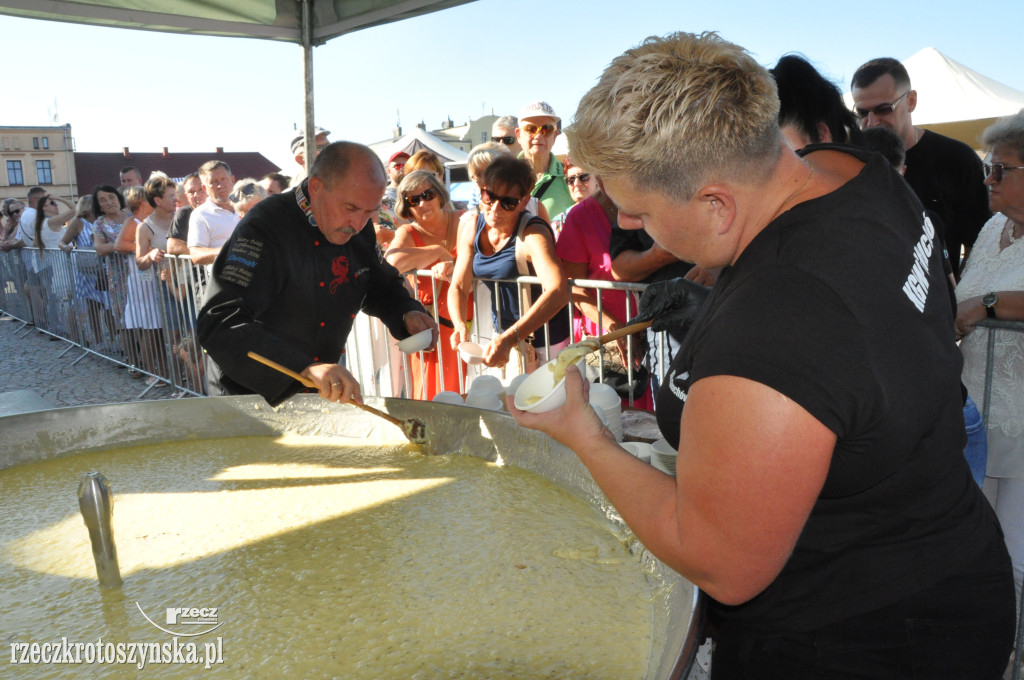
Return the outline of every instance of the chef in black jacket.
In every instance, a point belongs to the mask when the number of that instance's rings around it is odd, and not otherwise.
[[[359,384],[340,362],[357,311],[379,317],[398,340],[431,328],[437,341],[437,325],[405,287],[399,273],[379,256],[372,228],[366,229],[379,207],[387,179],[380,160],[364,145],[338,141],[326,147],[317,158],[308,178],[293,190],[263,199],[244,216],[214,263],[206,297],[198,318],[199,340],[208,354],[208,390],[211,395],[259,393],[273,406],[300,390],[298,382],[247,357],[252,350],[313,380],[323,398],[342,403],[361,400]]]

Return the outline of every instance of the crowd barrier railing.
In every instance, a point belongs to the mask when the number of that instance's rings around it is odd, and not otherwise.
[[[171,388],[175,397],[205,395],[205,357],[195,335],[195,322],[205,291],[208,267],[193,264],[189,258],[167,255],[160,264],[141,270],[131,254],[115,253],[104,257],[88,249],[22,249],[0,253],[0,309],[23,322],[23,328],[34,328],[69,342],[63,353],[81,351],[73,364],[90,355],[101,357],[146,378],[136,399],[159,387]],[[379,321],[360,314],[342,359],[359,380],[365,394],[373,396],[408,396],[413,398],[409,357],[395,350],[393,340]],[[607,330],[606,303],[608,294],[625,295],[626,318],[635,315],[643,284],[578,279],[570,282],[575,289],[588,291],[596,302],[597,323]],[[476,280],[473,302],[472,341],[486,345],[494,335],[488,283],[524,287],[541,282],[534,276],[510,280]],[[650,357],[667,353],[661,337],[653,341],[653,352],[632,343],[624,343],[627,355],[616,362],[631,385],[641,367],[659,379],[664,370],[655,373]],[[508,378],[509,369],[468,368],[458,361],[458,385],[446,384],[443,367],[451,355],[440,353],[442,389],[465,393],[469,381],[484,372]],[[409,275],[410,291],[417,295],[421,275],[429,281],[436,301],[443,285],[425,269]],[[579,340],[582,314],[570,305],[570,342]],[[596,365],[597,379],[603,381],[609,353],[601,353]],[[542,358],[552,350],[549,344],[537,348]],[[436,304],[428,310],[442,323]]]

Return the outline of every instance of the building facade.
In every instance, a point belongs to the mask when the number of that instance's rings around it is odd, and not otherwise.
[[[29,189],[34,186],[43,186],[55,194],[71,201],[78,194],[74,160],[74,141],[70,124],[62,126],[0,126],[0,160],[4,171],[0,179],[0,198],[15,198],[24,199]]]

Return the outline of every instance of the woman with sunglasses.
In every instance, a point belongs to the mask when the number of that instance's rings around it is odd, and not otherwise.
[[[259,181],[254,178],[245,178],[235,183],[228,197],[237,215],[239,220],[254,206],[269,195],[267,189],[262,186]]]
[[[589,173],[583,171],[572,163],[571,157],[567,155],[563,163],[566,183],[573,201],[573,205],[552,219],[551,226],[554,232],[556,241],[558,240],[567,216],[570,211],[574,207],[593,194],[597,185],[596,177]]]
[[[485,348],[484,363],[488,366],[502,367],[508,363],[511,350],[516,347],[525,356],[529,351],[525,344],[531,342],[536,349],[538,363],[553,355],[569,342],[568,300],[570,287],[554,253],[554,237],[548,224],[526,211],[534,181],[534,175],[528,163],[501,153],[487,167],[482,176],[481,212],[470,229],[467,224],[459,230],[457,255],[448,300],[454,328],[451,338],[452,348],[469,339],[468,305],[474,277],[482,278],[491,292],[492,318],[496,334]],[[517,279],[520,275],[520,262],[525,262],[528,274],[540,278],[542,284],[525,286],[521,291],[516,283],[495,283],[496,280]]]
[[[7,242],[12,240],[16,233],[19,221],[25,205],[19,199],[4,199],[3,209],[0,221],[0,247]],[[9,248],[3,248],[4,251]]]
[[[452,324],[448,307],[448,290],[455,263],[459,219],[461,212],[455,211],[450,202],[448,192],[433,171],[419,170],[406,174],[397,189],[395,211],[398,216],[412,221],[399,226],[385,254],[385,259],[400,272],[431,269],[432,277],[417,277],[416,294],[429,313],[435,316],[440,332],[436,350],[411,355],[412,397],[429,400],[441,391],[462,391],[459,381],[458,355],[451,342]],[[437,285],[437,297],[433,292]]]
[[[93,212],[98,216],[94,224],[93,237],[95,250],[106,266],[106,284],[109,300],[109,308],[116,321],[124,354],[129,364],[137,365],[139,361],[137,344],[132,334],[124,332],[124,313],[126,298],[127,263],[124,255],[119,253],[134,253],[135,233],[137,221],[133,219],[124,197],[119,190],[110,185],[100,185],[93,191]],[[131,237],[129,242],[123,243],[121,237],[127,223],[131,225]],[[128,374],[133,378],[141,378],[141,374],[133,368]]]
[[[1024,570],[1024,389],[1024,332],[992,329],[976,333],[976,324],[981,320],[1024,321],[1024,110],[1013,116],[999,120],[983,132],[982,141],[991,151],[991,162],[985,165],[985,184],[989,193],[989,206],[995,214],[984,226],[970,252],[956,294],[958,305],[955,329],[964,359],[962,381],[983,413],[989,335],[995,332],[991,393],[987,426],[987,468],[983,489],[999,518],[1014,567],[1014,577],[1019,601]]]

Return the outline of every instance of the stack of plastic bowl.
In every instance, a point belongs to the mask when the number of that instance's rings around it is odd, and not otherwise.
[[[434,402],[449,404],[460,405],[466,405],[462,397],[459,393],[452,391],[441,391],[434,396],[432,400]]]
[[[620,445],[633,455],[643,461],[649,464],[651,463],[653,451],[651,444],[644,442],[622,442]]]
[[[651,465],[661,471],[674,476],[676,472],[677,451],[663,438],[657,440],[651,445],[652,449]]]
[[[519,374],[512,378],[506,390],[506,394],[514,397],[519,387],[527,378],[529,374]]]
[[[503,406],[504,386],[496,377],[489,375],[479,375],[471,382],[465,400],[467,406],[489,410],[501,410]]]
[[[609,385],[602,383],[592,383],[590,387],[589,401],[591,405],[599,415],[603,415],[602,420],[618,441],[622,442],[623,434],[621,416],[621,400],[615,390]]]

